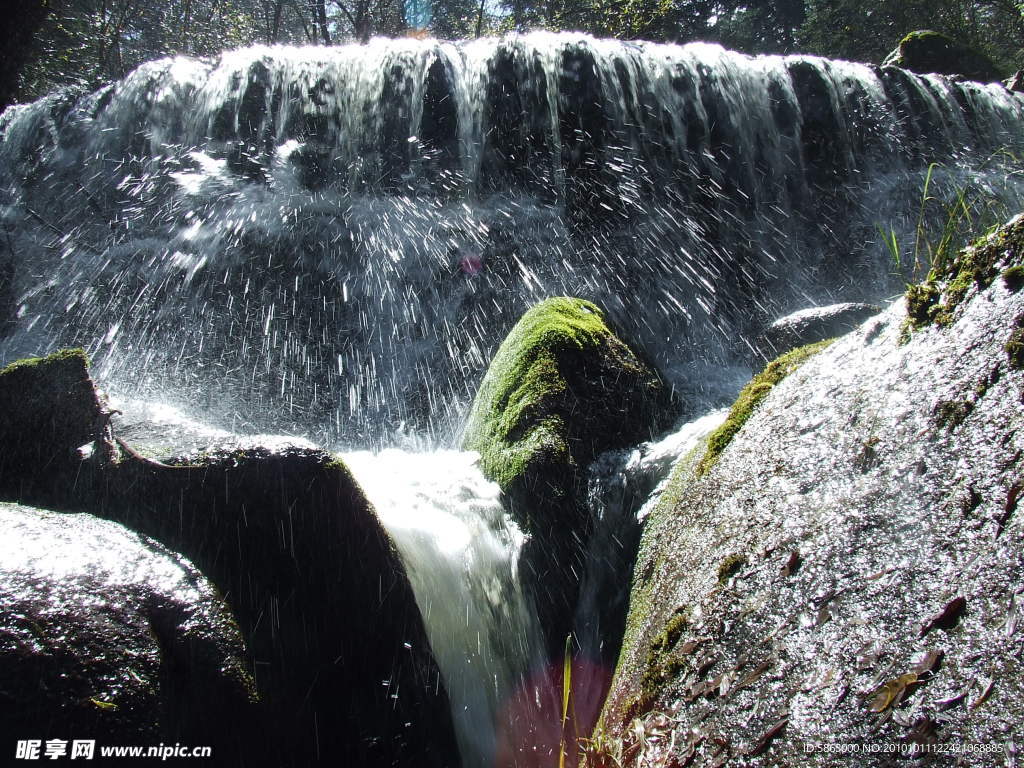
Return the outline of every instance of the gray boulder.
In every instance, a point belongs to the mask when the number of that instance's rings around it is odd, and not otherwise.
[[[858,303],[840,303],[831,305],[807,308],[777,319],[753,341],[754,362],[762,364],[798,347],[848,333],[863,322],[881,311],[881,307],[872,304]]]
[[[939,32],[931,30],[916,30],[906,35],[884,61],[882,66],[896,66],[921,74],[935,73],[956,76],[980,82],[995,82],[1003,77],[988,56]]]
[[[381,767],[413,761],[423,768],[454,768],[459,763],[448,699],[408,577],[391,540],[347,468],[337,457],[301,442],[246,440],[199,428],[163,433],[155,419],[134,426],[146,440],[137,450],[110,428],[113,414],[94,389],[82,351],[66,350],[47,357],[19,361],[0,371],[0,407],[9,417],[0,422],[0,498],[70,512],[89,512],[127,526],[188,558],[224,595],[241,628],[261,700],[261,714],[273,727],[260,730],[251,746],[268,765],[303,767],[322,762]],[[171,446],[180,440],[195,450],[176,455]]]

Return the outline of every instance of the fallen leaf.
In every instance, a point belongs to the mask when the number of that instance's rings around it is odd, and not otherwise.
[[[773,740],[780,736],[787,726],[789,721],[788,713],[777,722],[762,735],[756,745],[747,753],[751,756],[757,756],[762,754],[767,751]]]
[[[105,711],[116,711],[119,707],[116,703],[103,701],[94,698],[90,698],[89,701],[99,709]]]
[[[879,648],[876,644],[871,643],[861,647],[858,651],[855,664],[857,670],[862,671],[873,668],[877,663],[881,655]]]
[[[937,723],[929,717],[925,716],[917,719],[912,728],[905,738],[906,742],[918,748],[912,750],[913,755],[921,751],[919,747],[927,745],[933,745],[938,742],[937,733]]]
[[[689,640],[681,646],[681,648],[676,651],[676,655],[689,655],[701,645],[711,639],[710,637],[702,637],[690,640]]]
[[[889,681],[882,686],[876,693],[869,708],[871,712],[878,713],[883,712],[891,706],[897,705],[902,699],[906,692],[908,687],[918,683],[918,677],[916,673],[911,672]]]
[[[1021,492],[1024,488],[1024,484],[1017,482],[1009,489],[1004,507],[1003,513],[995,518],[997,526],[996,537],[998,537],[1003,531],[1007,522],[1016,510]]]
[[[982,678],[982,680],[986,683],[982,692],[975,701],[970,704],[969,708],[972,712],[983,705],[990,697],[993,691],[995,682],[994,680]]]
[[[830,709],[834,709],[842,703],[846,699],[850,692],[851,688],[849,684],[844,683],[841,687],[839,692]]]
[[[940,649],[927,651],[922,659],[915,666],[913,670],[918,676],[923,677],[938,671],[944,657],[944,651]]]
[[[934,701],[938,711],[943,712],[953,708],[964,702],[967,699],[968,691],[964,691],[947,698]]]
[[[1016,594],[1010,596],[1007,615],[1004,627],[1006,636],[1011,637],[1016,633],[1019,627],[1019,618],[1020,614],[1016,600]]]
[[[771,667],[772,659],[768,658],[751,671],[735,686],[733,690],[737,691],[754,683]]]
[[[966,605],[966,598],[959,596],[949,602],[941,611],[930,618],[921,628],[919,637],[923,637],[932,630],[937,628],[948,630],[956,626],[965,611]]]

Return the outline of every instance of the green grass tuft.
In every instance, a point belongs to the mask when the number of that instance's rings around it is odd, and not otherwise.
[[[905,295],[907,311],[911,329],[916,330],[933,324],[939,327],[947,327],[953,322],[957,309],[973,292],[987,289],[998,275],[1002,275],[1008,287],[1012,289],[1024,276],[1020,261],[1024,261],[1024,218],[1018,218],[1009,224],[979,239],[953,256],[934,263],[923,283],[909,286]]]
[[[1024,369],[1024,328],[1016,328],[1012,333],[1004,347],[1010,367],[1016,370],[1020,370]]]

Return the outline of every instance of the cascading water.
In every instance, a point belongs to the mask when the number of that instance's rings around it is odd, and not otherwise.
[[[6,112],[0,122],[1,264],[13,277],[4,357],[75,343],[89,348],[101,379],[126,394],[158,396],[200,409],[229,427],[304,431],[319,442],[381,447],[400,425],[448,442],[498,341],[529,304],[561,293],[593,299],[609,312],[623,332],[648,347],[679,390],[698,407],[730,395],[735,377],[716,373],[742,358],[743,337],[777,314],[817,301],[875,299],[895,291],[875,225],[913,228],[927,161],[937,160],[1011,207],[1020,207],[1024,183],[991,161],[992,152],[1024,148],[1024,99],[1002,88],[807,57],[746,57],[704,44],[676,46],[600,41],[577,35],[533,35],[459,44],[401,40],[338,48],[250,48],[207,61],[176,58],[143,65],[124,80],[90,94],[63,92]]]
[[[444,674],[463,763],[466,768],[495,765],[496,730],[516,686],[526,679],[540,643],[534,613],[520,586],[515,569],[523,536],[502,508],[497,485],[487,481],[475,465],[477,454],[448,451],[414,453],[392,449],[380,453],[356,452],[344,454],[344,460],[356,476],[399,549],[415,591],[433,651]]]
[[[600,41],[578,35],[532,35],[459,44],[401,39],[340,48],[250,48],[207,61],[178,58],[155,62],[94,93],[60,92],[0,116],[0,360],[76,344],[87,347],[102,385],[124,399],[164,400],[232,431],[286,430],[344,450],[402,552],[446,678],[466,765],[483,765],[533,739],[547,766],[561,735],[516,731],[536,712],[558,712],[557,698],[532,656],[536,632],[514,572],[519,537],[504,518],[494,491],[462,454],[359,454],[407,441],[451,448],[470,400],[496,346],[527,306],[548,295],[575,295],[602,305],[622,334],[646,349],[696,414],[731,397],[745,373],[745,338],[775,316],[816,302],[880,299],[899,285],[877,235],[878,224],[903,235],[916,229],[924,174],[933,161],[932,192],[967,185],[1011,210],[1024,205],[1024,179],[1004,159],[1024,151],[1024,99],[1001,88],[811,57],[744,57],[704,43],[678,46]],[[593,540],[577,621],[579,639],[598,655],[600,574],[624,515],[608,511]]]
[[[612,664],[616,661],[627,612],[631,578],[641,531],[640,524],[651,511],[668,481],[675,462],[699,447],[704,439],[724,421],[728,411],[716,410],[680,427],[660,440],[625,450],[607,452],[593,462],[588,473],[588,506],[594,519],[593,532],[588,543],[574,625],[574,633],[582,656]],[[611,639],[614,647],[603,647]]]

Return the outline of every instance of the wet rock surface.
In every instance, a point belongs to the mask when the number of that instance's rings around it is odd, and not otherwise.
[[[627,765],[887,765],[917,745],[948,752],[921,758],[935,764],[1011,765],[1024,718],[1020,605],[1024,597],[1024,531],[1017,506],[1024,478],[1024,378],[1013,362],[1012,336],[1024,311],[1024,294],[1010,277],[967,288],[945,327],[936,323],[908,333],[903,300],[815,356],[775,387],[705,476],[693,478],[697,455],[677,467],[675,480],[646,524],[638,559],[624,648],[603,716],[601,754],[624,756]],[[843,745],[877,745],[878,754],[825,751]],[[1007,246],[1000,267],[1020,260],[1020,251]]]
[[[15,499],[30,497],[43,504],[72,493],[83,458],[78,448],[88,445],[98,461],[110,448],[104,441],[107,416],[89,374],[87,356],[80,350],[64,350],[44,358],[23,359],[0,370],[0,498]]]
[[[219,764],[234,765],[254,757],[250,744],[261,729],[255,691],[237,624],[215,589],[187,559],[120,525],[85,514],[56,513],[0,501],[0,713],[0,742],[6,759],[12,758],[17,739],[95,739],[98,745],[181,743],[212,746]]]
[[[169,460],[172,465],[160,465],[130,456],[109,473],[100,504],[105,513],[189,556],[224,592],[237,615],[253,657],[256,682],[275,726],[268,747],[279,764],[300,766],[326,760],[369,766],[412,760],[423,766],[449,766],[458,764],[448,705],[409,581],[389,538],[346,467],[331,454],[303,447],[266,448],[244,445],[218,448]]]
[[[753,353],[755,361],[763,364],[797,347],[846,334],[854,329],[857,325],[880,312],[882,308],[877,305],[851,302],[804,309],[790,314],[776,320],[755,339]]]

